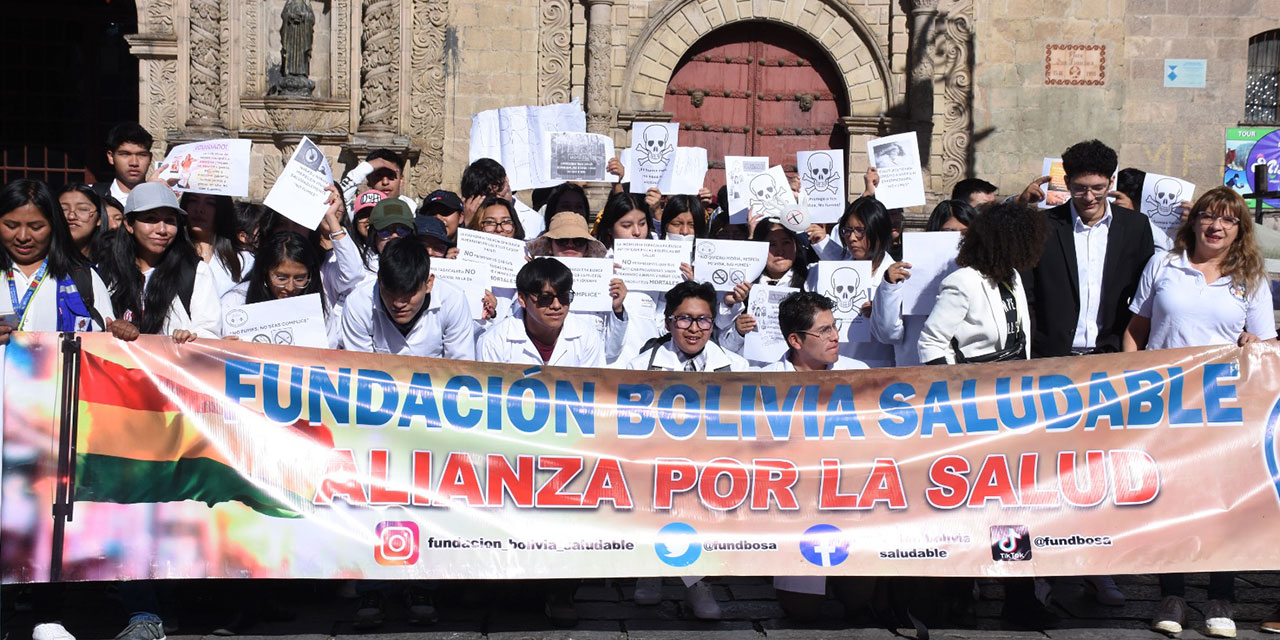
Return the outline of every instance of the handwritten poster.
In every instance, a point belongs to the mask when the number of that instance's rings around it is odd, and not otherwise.
[[[540,106],[526,106],[508,107],[473,114],[470,135],[469,161],[473,162],[481,158],[490,158],[502,164],[507,173],[512,191],[554,186],[564,181],[550,178],[549,153],[543,148],[546,132],[586,132],[585,115],[578,100],[574,99],[571,103]]]

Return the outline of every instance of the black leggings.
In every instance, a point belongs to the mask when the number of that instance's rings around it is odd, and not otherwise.
[[[1208,595],[1208,600],[1222,600],[1228,602],[1234,602],[1234,584],[1235,572],[1215,572],[1209,574]],[[1160,574],[1159,579],[1162,597],[1173,596],[1185,598],[1186,586],[1186,574],[1178,573]]]

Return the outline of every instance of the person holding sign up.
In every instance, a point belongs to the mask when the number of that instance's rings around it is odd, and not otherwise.
[[[754,283],[803,289],[808,286],[809,265],[817,259],[803,235],[790,231],[775,219],[767,218],[757,223],[752,234],[752,241],[769,243],[769,248],[764,270]],[[745,336],[757,327],[756,318],[743,309],[749,299],[752,283],[745,282],[737,285],[734,290],[726,294],[718,311],[721,316],[734,317],[733,323],[723,330],[719,342],[725,348],[741,355],[745,347]]]
[[[890,213],[876,197],[860,197],[849,204],[836,226],[841,245],[844,249],[839,260],[867,260],[871,262],[871,282],[880,282],[892,261],[888,251],[893,241],[893,224]],[[874,339],[867,341],[841,343],[841,355],[862,361],[872,367],[886,367],[894,365],[894,347]],[[864,306],[863,313],[868,315],[871,309]]]
[[[260,242],[252,266],[243,282],[222,296],[221,301],[224,310],[251,304],[312,294],[319,294],[330,349],[338,349],[341,345],[341,318],[333,313],[329,300],[325,295],[321,270],[323,262],[322,254],[315,245],[302,236],[292,231],[281,231]]]

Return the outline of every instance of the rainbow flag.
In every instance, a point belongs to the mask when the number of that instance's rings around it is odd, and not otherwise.
[[[139,369],[129,368],[84,351],[81,358],[75,501],[123,503],[154,503],[193,500],[211,505],[236,500],[263,514],[278,517],[298,517],[309,506],[333,443],[332,434],[322,425],[296,424],[294,429],[273,428],[262,415],[236,405],[228,406],[214,397]]]

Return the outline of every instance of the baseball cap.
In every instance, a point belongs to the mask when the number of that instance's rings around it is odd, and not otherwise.
[[[379,202],[387,198],[386,194],[377,190],[367,190],[358,195],[352,212],[352,218],[359,217],[364,210],[368,214],[366,210],[374,206]]]
[[[397,198],[384,198],[373,206],[369,221],[370,227],[376,230],[382,230],[396,224],[402,224],[410,228],[415,228],[414,217],[408,205]]]
[[[167,184],[149,181],[138,185],[130,191],[124,211],[125,215],[165,208],[172,209],[183,216],[187,214],[179,205],[178,199],[172,190]]]
[[[458,212],[463,210],[463,206],[459,196],[450,191],[444,190],[436,190],[427,196],[424,200],[421,210],[426,213],[429,207],[436,206],[445,208],[451,212]]]
[[[447,245],[452,245],[447,236],[447,231],[443,221],[436,217],[431,215],[418,215],[415,219],[416,231],[417,235],[422,236],[435,238],[443,242]]]

